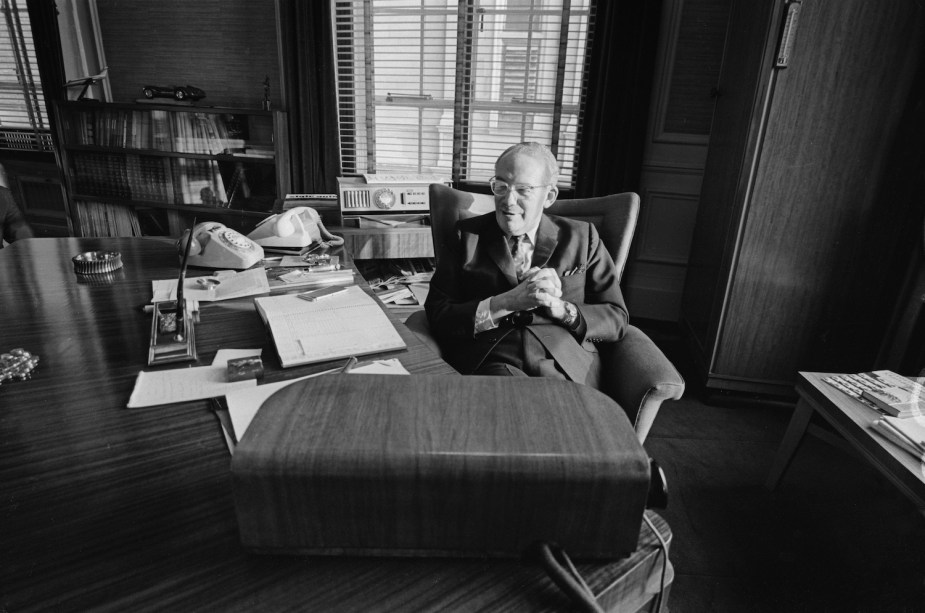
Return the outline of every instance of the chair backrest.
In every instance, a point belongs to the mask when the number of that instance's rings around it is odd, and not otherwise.
[[[621,279],[626,264],[638,217],[640,202],[639,196],[631,191],[617,194],[586,199],[558,200],[545,211],[550,214],[588,221],[596,226],[606,247],[613,258]],[[494,198],[490,195],[465,192],[440,184],[431,184],[429,190],[431,223],[435,257],[438,261],[443,246],[455,239],[455,225],[458,220],[494,211]]]

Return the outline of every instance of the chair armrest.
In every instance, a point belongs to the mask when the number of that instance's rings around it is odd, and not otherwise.
[[[425,311],[420,310],[412,312],[406,319],[404,324],[427,346],[434,351],[435,354],[442,357],[440,348],[436,340],[429,330],[429,325]]]
[[[618,342],[598,345],[604,370],[602,390],[618,402],[624,409],[633,423],[640,441],[644,440],[663,401],[671,399],[680,399],[685,389],[684,379],[664,354],[647,335],[634,326],[629,326],[623,339]]]

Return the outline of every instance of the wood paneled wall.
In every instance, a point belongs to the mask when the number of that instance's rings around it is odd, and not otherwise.
[[[264,80],[269,76],[271,108],[281,109],[281,91],[275,5],[274,0],[160,0],[156,2],[129,2],[117,0],[97,0],[101,33],[114,102],[131,102],[141,97],[144,85],[192,85],[203,89],[207,95],[203,102],[211,106],[259,108],[264,97]]]

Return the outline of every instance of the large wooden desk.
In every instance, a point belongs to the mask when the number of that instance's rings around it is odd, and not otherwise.
[[[178,260],[172,242],[155,239],[42,239],[22,240],[0,251],[0,352],[22,346],[41,358],[32,380],[0,384],[0,610],[13,612],[39,610],[187,611],[370,610],[560,610],[569,606],[563,595],[539,569],[513,561],[261,556],[247,554],[240,547],[231,491],[229,456],[217,421],[206,400],[131,411],[125,407],[139,370],[146,369],[150,319],[139,310],[151,297],[150,280],[174,277]],[[332,367],[330,363],[281,371],[250,299],[203,305],[197,338],[201,365],[210,363],[217,348],[263,347],[268,380],[288,378]],[[579,564],[579,569],[598,592],[620,579],[599,599],[609,607],[630,603],[629,611],[646,605],[657,591],[662,562],[654,535],[644,526],[638,552],[629,558],[611,563]],[[424,347],[402,324],[396,324],[409,349],[394,353],[411,372],[454,375],[452,369]],[[119,250],[125,267],[107,276],[79,277],[72,272],[71,257],[86,250]],[[670,540],[670,530],[659,516],[650,514],[661,534]]]

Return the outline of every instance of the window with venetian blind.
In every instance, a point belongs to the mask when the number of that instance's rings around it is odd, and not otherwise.
[[[41,88],[26,0],[0,0],[0,90],[0,149],[52,150],[51,134]]]
[[[511,144],[528,140],[545,143],[553,149],[562,167],[560,186],[573,188],[585,94],[587,58],[592,33],[593,9],[591,0],[332,0],[337,64],[337,86],[343,173],[438,174],[460,181],[487,181],[493,174],[495,158]]]

